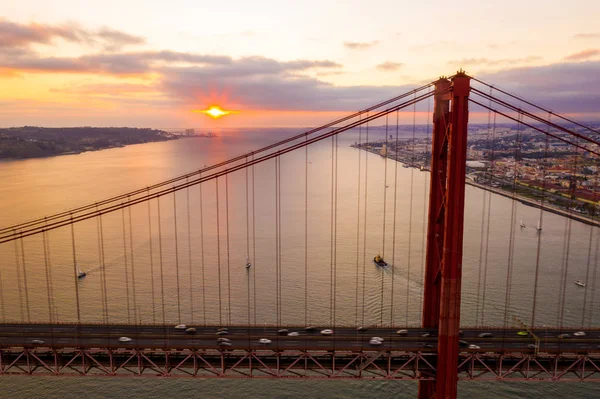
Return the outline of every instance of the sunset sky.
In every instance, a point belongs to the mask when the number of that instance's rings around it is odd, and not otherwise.
[[[65,0],[7,0],[0,2],[0,126],[42,125],[47,126],[130,126],[151,127],[312,126],[398,94],[414,86],[455,72],[460,66],[473,75],[537,101],[555,111],[575,115],[584,120],[600,119],[600,0],[507,0],[500,2],[473,0],[409,2],[394,0],[308,0],[293,2],[267,0],[193,1],[109,0],[97,1]],[[197,111],[213,105],[235,112],[217,120]]]

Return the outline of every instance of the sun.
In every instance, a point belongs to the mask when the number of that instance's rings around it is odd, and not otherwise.
[[[203,110],[194,110],[191,112],[203,113],[209,116],[214,119],[217,119],[224,116],[231,114],[237,113],[236,111],[224,110],[220,107],[218,105],[214,105],[207,108],[209,109]]]

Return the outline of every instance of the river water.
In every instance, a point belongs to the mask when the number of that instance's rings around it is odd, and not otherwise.
[[[393,161],[350,147],[359,137],[357,132],[350,132],[335,142],[328,140],[280,157],[280,179],[276,179],[275,160],[219,179],[218,193],[214,180],[160,199],[102,217],[103,244],[99,244],[96,219],[75,225],[77,262],[89,275],[79,283],[79,305],[83,322],[101,322],[105,316],[111,322],[243,324],[249,322],[257,324],[385,325],[404,326],[419,325],[422,299],[422,273],[428,173],[399,166]],[[541,235],[534,228],[541,211],[467,185],[463,260],[462,325],[513,325],[513,317],[531,322],[537,265],[536,325],[598,326],[600,305],[595,293],[597,229],[545,212]],[[7,226],[136,189],[242,154],[293,134],[290,129],[229,131],[216,138],[197,138],[138,145],[81,154],[39,159],[0,162],[0,225]],[[3,397],[165,397],[187,395],[215,397],[383,397],[414,396],[417,384],[392,382],[206,381],[2,377]],[[48,234],[49,256],[45,258],[41,236],[23,240],[28,286],[18,272],[15,251],[20,255],[20,244],[0,245],[3,321],[76,321],[77,300],[75,296],[70,229],[59,229]],[[590,397],[600,395],[597,384],[476,383],[462,382],[459,389],[463,397]],[[276,186],[280,189],[281,217],[280,247],[276,246]],[[380,252],[391,265],[387,270],[375,267],[370,259]],[[332,160],[337,169],[337,201],[332,209]],[[105,303],[99,247],[104,247],[106,299]],[[281,250],[281,284],[279,288],[275,258]],[[51,285],[46,282],[45,259],[49,261]],[[254,265],[248,271],[244,266],[248,254]],[[576,287],[574,280],[586,280],[586,288]],[[305,176],[308,180],[308,199],[305,203]],[[219,225],[215,210],[219,193]],[[521,219],[529,226],[521,230],[518,225]]]

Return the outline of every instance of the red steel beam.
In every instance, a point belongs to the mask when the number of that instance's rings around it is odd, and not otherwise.
[[[460,71],[452,80],[452,106],[451,125],[448,146],[448,167],[445,214],[444,239],[442,265],[438,349],[438,355],[436,371],[436,398],[456,398],[458,377],[457,373],[461,291],[464,211],[467,136],[468,114],[468,99],[470,91],[470,77]]]
[[[445,219],[444,214],[445,204],[444,200],[446,189],[447,165],[448,148],[447,143],[447,132],[449,127],[450,105],[451,94],[448,90],[451,84],[447,78],[440,78],[435,84],[435,91],[440,94],[434,95],[434,105],[430,183],[429,209],[424,287],[424,296],[422,320],[424,328],[437,328],[439,321],[441,286],[439,276],[441,268],[444,226]],[[419,399],[428,399],[432,397],[435,391],[435,381],[420,381],[419,386]]]
[[[436,381],[421,381],[419,385],[419,399],[442,398],[456,398],[457,393],[458,339],[460,320],[460,312],[464,210],[465,177],[468,115],[468,99],[470,91],[470,78],[460,71],[451,81],[443,77],[435,83],[437,92],[445,93],[444,89],[451,88],[449,94],[436,94],[434,106],[429,208],[426,259],[423,313],[423,328],[438,328],[438,354],[436,368]]]

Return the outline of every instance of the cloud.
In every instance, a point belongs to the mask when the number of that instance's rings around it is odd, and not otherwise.
[[[26,53],[19,57],[2,56],[0,51],[0,68],[43,73],[90,73],[124,75],[143,74],[151,72],[154,64],[158,62],[169,63],[181,62],[195,64],[227,64],[232,62],[231,57],[225,56],[203,55],[169,51],[147,51],[141,52],[95,54],[76,57],[41,57],[32,53]]]
[[[97,31],[97,37],[102,39],[105,43],[106,50],[113,51],[117,50],[127,45],[141,45],[146,43],[145,38],[138,36],[133,35],[123,32],[105,27]]]
[[[543,57],[535,56],[527,56],[529,57],[506,59],[500,59],[476,58],[466,58],[459,60],[451,60],[446,64],[453,65],[486,65],[490,66],[508,64],[520,64],[532,62],[541,60]]]
[[[0,68],[22,71],[57,73],[88,73],[126,75],[143,74],[156,71],[159,65],[180,63],[193,65],[216,66],[223,76],[232,76],[262,74],[270,74],[288,72],[292,73],[314,69],[321,69],[342,68],[340,64],[326,60],[317,61],[307,60],[298,60],[283,62],[258,56],[242,58],[234,61],[230,56],[208,55],[169,51],[146,51],[142,52],[129,52],[85,55],[78,57],[40,57],[32,53],[26,53],[19,57],[5,56],[0,52]]]
[[[573,38],[578,39],[595,39],[600,38],[600,33],[582,33],[578,34],[574,34]]]
[[[354,50],[362,50],[371,48],[377,45],[380,42],[377,40],[369,42],[344,42],[344,46],[347,48]]]
[[[600,50],[598,49],[588,49],[580,52],[575,53],[568,56],[564,57],[565,60],[575,61],[579,61],[586,60],[592,58],[594,58],[600,55]]]
[[[19,48],[28,47],[33,44],[51,45],[56,39],[61,39],[73,43],[89,45],[100,45],[106,50],[113,51],[127,45],[139,45],[145,43],[145,39],[141,37],[105,27],[97,31],[82,28],[79,24],[72,23],[57,25],[40,24],[36,23],[24,24],[16,23],[0,18],[0,48]]]
[[[61,88],[50,89],[50,92],[86,95],[97,95],[120,96],[139,93],[152,93],[157,92],[157,88],[153,86],[149,85],[125,83],[118,84],[95,84],[71,85]]]
[[[211,98],[211,93],[227,93],[227,107],[235,109],[257,109],[319,111],[356,110],[376,101],[384,100],[409,89],[409,87],[385,86],[336,86],[311,77],[297,76],[284,71],[267,73],[249,68],[243,60],[226,67],[211,67],[167,68],[162,71],[163,78],[160,84],[161,89],[172,97],[182,99],[192,106],[204,106]]]
[[[396,62],[387,61],[377,65],[376,68],[382,71],[395,71],[401,68],[401,67],[405,64]]]
[[[499,87],[552,110],[558,113],[600,113],[600,81],[597,77],[600,69],[600,60],[576,63],[561,63],[543,66],[517,68],[491,73],[482,74],[476,77]]]
[[[59,38],[73,42],[80,42],[87,39],[87,32],[74,25],[48,25],[33,23],[27,25],[15,23],[4,19],[0,19],[0,47],[14,47],[27,46],[34,43],[41,44],[50,44],[55,38]]]

